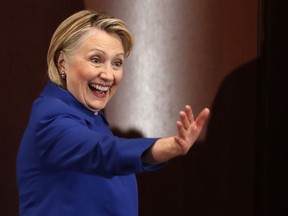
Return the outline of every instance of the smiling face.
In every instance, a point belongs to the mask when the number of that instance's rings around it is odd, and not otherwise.
[[[123,75],[124,51],[121,39],[115,34],[106,33],[106,32],[95,28],[86,33],[80,41],[80,45],[71,52],[67,53],[61,52],[58,61],[58,69],[61,73],[63,70],[66,74],[66,88],[77,100],[87,108],[95,112],[104,108],[113,95],[114,95]]]

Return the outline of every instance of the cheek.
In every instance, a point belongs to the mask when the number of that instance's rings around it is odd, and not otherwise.
[[[78,64],[76,65],[75,65],[71,71],[70,75],[73,77],[74,77],[74,81],[78,83],[80,83],[87,80],[91,77],[91,73],[89,73],[89,71],[83,64],[83,66],[79,64]]]
[[[115,85],[119,85],[123,77],[123,72],[121,71],[122,72],[118,72],[114,75],[115,79]]]

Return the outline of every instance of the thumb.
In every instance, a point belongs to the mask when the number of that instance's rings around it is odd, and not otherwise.
[[[206,109],[203,109],[197,117],[196,120],[196,124],[197,128],[201,130],[204,125],[210,114],[210,110],[208,108],[204,108]]]

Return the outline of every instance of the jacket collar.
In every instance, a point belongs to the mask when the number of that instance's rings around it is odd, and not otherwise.
[[[76,98],[69,92],[65,89],[49,81],[44,89],[40,95],[40,96],[47,97],[51,97],[56,98],[62,101],[68,105],[80,111],[79,113],[83,118],[91,123],[94,123],[95,121],[96,116],[101,116],[106,123],[108,124],[103,111],[101,110],[96,114],[92,111],[83,106],[82,104],[78,102]]]

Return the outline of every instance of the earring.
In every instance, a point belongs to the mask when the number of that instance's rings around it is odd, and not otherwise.
[[[62,79],[66,79],[66,76],[65,71],[61,71],[60,74],[60,75]]]

